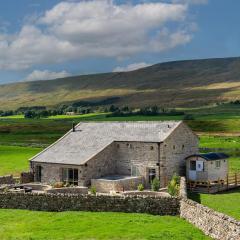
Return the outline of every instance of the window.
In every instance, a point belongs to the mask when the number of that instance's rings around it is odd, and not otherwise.
[[[153,169],[149,169],[149,183],[151,183],[152,182],[155,177],[156,179],[156,169],[152,168]]]
[[[152,146],[151,145],[150,150],[153,150],[155,148]]]
[[[185,146],[183,144],[182,146],[182,150],[184,150]]]
[[[62,180],[64,183],[68,183],[72,185],[78,185],[78,169],[67,168],[63,168],[62,171]]]
[[[175,150],[175,145],[173,145],[173,149]]]
[[[215,167],[218,168],[222,167],[221,166],[221,161],[219,160],[218,159],[215,163]]]
[[[133,165],[131,167],[131,176],[140,176],[139,170],[137,166]]]
[[[195,171],[196,171],[196,161],[190,161],[190,170]]]

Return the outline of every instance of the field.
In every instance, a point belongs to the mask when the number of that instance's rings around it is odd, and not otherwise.
[[[178,217],[164,216],[154,216],[143,214],[106,213],[71,212],[56,213],[38,212],[19,210],[0,210],[0,239],[4,240],[17,239],[31,240],[36,239],[40,240],[47,239],[61,240],[66,239],[70,240],[79,239],[109,239],[116,240],[121,239],[136,240],[147,239],[152,240],[156,239],[183,240],[193,240],[197,239],[200,240],[211,239],[203,235],[203,233],[194,227]]]
[[[191,225],[177,217],[167,217],[153,216],[141,214],[97,213],[73,212],[55,213],[37,212],[14,210],[0,210],[0,239],[102,239],[198,239],[209,239]],[[21,116],[13,116],[9,118],[0,118],[0,175],[9,174],[11,173],[15,175],[24,170],[28,170],[28,159],[56,140],[71,128],[73,121],[77,123],[81,121],[101,121],[174,120],[180,120],[183,116],[143,116],[121,117],[106,117],[105,113],[95,113],[91,114],[74,116],[56,116],[44,119],[25,119]],[[230,171],[240,171],[240,117],[240,110],[234,105],[223,105],[209,108],[195,109],[187,109],[187,113],[194,115],[194,120],[186,121],[189,126],[199,134],[201,151],[222,151],[227,153],[231,156],[229,160],[230,164]],[[236,190],[220,194],[211,195],[205,194],[196,195],[191,195],[192,198],[216,210],[230,215],[240,220],[239,211],[240,191]]]
[[[23,171],[27,171],[29,168],[29,164],[28,159],[39,152],[42,149],[29,147],[9,146],[1,146],[0,144],[0,176],[10,174],[19,175],[19,173]]]
[[[227,191],[222,193],[214,194],[189,194],[192,199],[212,208],[217,211],[224,213],[237,219],[240,220],[240,203],[239,205],[240,199],[240,190],[238,187],[238,189]]]

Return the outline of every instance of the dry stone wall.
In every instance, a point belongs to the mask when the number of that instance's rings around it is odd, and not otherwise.
[[[0,176],[0,185],[5,184],[14,184],[15,182],[15,181],[12,175],[9,175],[5,176]]]
[[[203,231],[206,235],[210,236],[215,239],[220,240],[240,240],[240,222],[224,214],[215,211],[194,201],[187,199],[186,182],[185,177],[181,177],[180,194],[181,199],[180,204],[180,216]]]
[[[157,215],[179,215],[179,210],[180,206],[179,199],[172,197],[163,197],[127,196],[112,196],[106,195],[99,196],[87,195],[65,194],[50,194],[18,193],[0,193],[0,208],[23,209],[46,211],[103,211],[134,213],[145,213]]]
[[[181,206],[180,210],[181,214],[181,217],[185,219],[189,222],[193,224],[204,232],[205,234],[210,236],[215,239],[222,240],[240,240],[240,222],[224,214],[215,211],[209,208],[195,202],[189,199],[181,199]]]

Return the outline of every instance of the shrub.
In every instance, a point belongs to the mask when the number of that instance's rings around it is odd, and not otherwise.
[[[96,195],[97,191],[96,192],[96,187],[92,186],[91,185],[90,191],[92,195]]]
[[[194,116],[190,114],[186,114],[183,119],[184,120],[195,120]]]
[[[160,187],[160,181],[156,178],[155,177],[151,183],[151,187],[152,191],[158,191]]]
[[[180,177],[178,175],[174,174],[171,180],[168,185],[168,193],[172,196],[177,196],[179,192]]]
[[[138,187],[138,191],[143,191],[144,189],[144,188],[143,184],[139,184]]]
[[[53,184],[53,187],[56,188],[60,188],[64,187],[64,183],[62,182],[57,182]]]

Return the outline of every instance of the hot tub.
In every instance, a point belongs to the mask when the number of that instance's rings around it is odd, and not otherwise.
[[[139,184],[143,183],[143,177],[139,176],[133,176],[115,175],[110,175],[112,176],[107,176],[100,178],[91,180],[91,186],[96,188],[96,191],[102,193],[108,193],[113,191],[116,192],[121,192],[125,191],[136,190]]]

